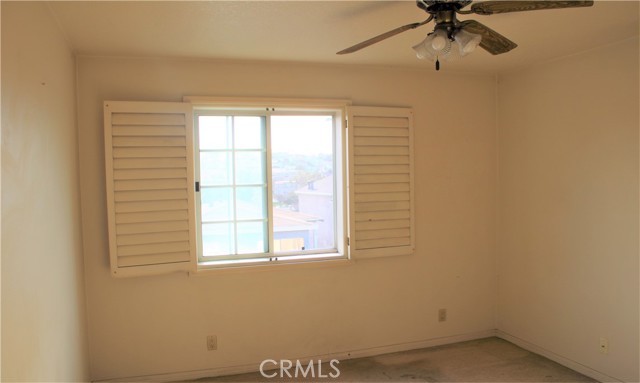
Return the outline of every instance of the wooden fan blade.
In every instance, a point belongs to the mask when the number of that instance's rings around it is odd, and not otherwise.
[[[569,8],[580,7],[588,7],[593,5],[594,1],[551,1],[539,0],[537,1],[487,1],[473,4],[471,7],[471,12],[482,15],[489,15],[499,13],[518,12],[525,11],[549,9]]]
[[[392,30],[374,37],[338,52],[339,55],[351,53],[355,52],[364,48],[408,30],[414,29],[427,23],[433,19],[433,16],[430,16],[427,20],[406,25]]]
[[[494,55],[505,53],[517,47],[515,43],[498,33],[486,26],[474,20],[469,20],[461,22],[461,28],[467,32],[481,35],[482,39],[479,45],[485,50]]]

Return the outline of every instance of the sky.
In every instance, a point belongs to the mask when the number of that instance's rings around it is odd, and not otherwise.
[[[272,139],[271,143],[273,153],[286,152],[298,154],[331,154],[333,151],[333,129],[331,116],[272,116],[271,135]]]

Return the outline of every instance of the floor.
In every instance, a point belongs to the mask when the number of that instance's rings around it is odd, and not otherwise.
[[[305,382],[309,381],[340,382],[594,382],[596,381],[537,354],[525,350],[509,342],[495,337],[430,348],[387,354],[373,357],[345,360],[334,364],[335,368],[328,364],[323,364],[320,371],[317,365],[313,365],[314,379],[307,365],[303,365],[295,379],[295,362],[290,370],[291,378],[285,375],[281,378],[279,370],[265,371],[269,375],[277,374],[272,378],[263,377],[259,372],[255,373],[200,379],[195,382]]]

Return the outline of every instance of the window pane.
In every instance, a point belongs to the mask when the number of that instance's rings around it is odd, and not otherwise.
[[[234,245],[233,224],[229,223],[223,223],[219,224],[202,224],[203,256],[210,256],[234,254]]]
[[[264,146],[263,142],[264,128],[263,117],[247,116],[236,116],[234,119],[234,141],[236,149],[262,149]]]
[[[303,154],[333,154],[333,120],[332,116],[272,116],[271,143],[273,152]]]
[[[201,188],[201,213],[203,222],[212,221],[226,221],[233,220],[233,189],[228,187],[223,187],[219,188]]]
[[[249,152],[235,152],[236,185],[242,185],[259,184],[261,185],[265,183],[264,165],[263,156],[264,158],[263,152],[253,151]]]
[[[266,218],[266,191],[264,187],[238,187],[236,190],[236,219],[241,220],[245,220],[262,219]]]
[[[241,222],[237,224],[237,230],[238,238],[237,242],[238,246],[238,254],[261,253],[268,251],[266,244],[268,243],[266,236],[266,224],[263,222]]]
[[[202,152],[200,155],[200,175],[201,173],[200,181],[202,186],[228,185],[232,184],[231,156],[229,152]]]
[[[335,249],[336,245],[335,237],[334,170],[334,132],[332,116],[273,116],[271,122],[271,134],[272,164],[274,241],[277,245],[275,251],[280,252],[302,250]]]
[[[199,141],[200,149],[227,149],[231,147],[231,133],[230,118],[223,116],[199,116],[198,124],[199,126]]]
[[[241,255],[267,259],[273,253],[319,252],[336,250],[335,161],[335,128],[333,115],[240,116],[231,114],[224,116],[200,116],[198,120],[200,184],[200,210],[203,256],[223,260],[242,259]],[[273,216],[269,216],[270,208],[267,198],[267,190],[273,197]],[[274,249],[269,249],[270,240],[273,240]],[[268,157],[271,169],[266,169]]]

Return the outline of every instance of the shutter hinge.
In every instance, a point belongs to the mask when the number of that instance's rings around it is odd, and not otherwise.
[[[195,191],[198,192],[200,191],[200,185],[199,181],[196,181],[195,184]]]
[[[347,245],[350,246],[350,237],[347,237]]]

